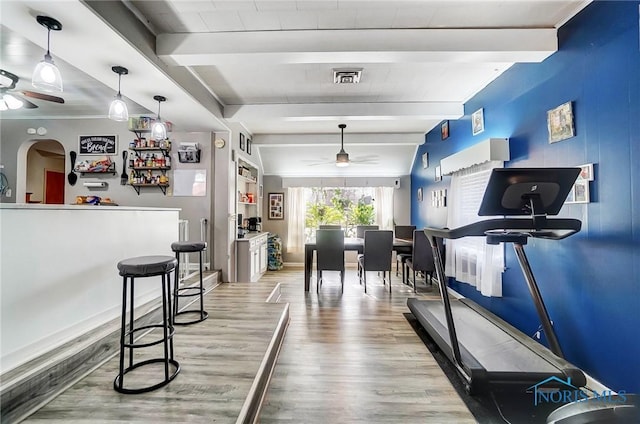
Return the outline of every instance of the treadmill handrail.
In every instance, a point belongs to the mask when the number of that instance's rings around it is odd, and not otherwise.
[[[502,230],[510,232],[519,232],[524,233],[531,237],[558,240],[565,238],[580,231],[581,227],[581,221],[576,219],[566,218],[547,218],[542,228],[537,224],[537,229],[533,218],[499,218],[484,220],[469,224],[454,229],[426,228],[423,230],[430,240],[433,238],[456,239],[469,236],[485,236],[488,231]]]

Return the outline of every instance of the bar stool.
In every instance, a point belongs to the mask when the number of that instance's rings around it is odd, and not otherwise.
[[[176,269],[177,261],[173,256],[142,256],[122,260],[117,265],[120,274],[123,278],[123,295],[121,325],[119,373],[114,381],[114,389],[120,393],[133,394],[148,392],[164,386],[176,377],[180,370],[180,365],[174,358],[173,338],[174,332],[171,314],[170,273]],[[134,327],[134,290],[135,278],[162,276],[162,323]],[[130,388],[124,387],[124,376],[131,371],[148,365],[164,363],[164,379],[158,383],[142,387]],[[149,359],[133,364],[134,349],[144,348],[160,344],[163,343],[164,357]],[[139,340],[135,343],[134,334],[147,331],[151,331],[159,328],[163,329],[163,334],[161,338],[150,341]],[[126,326],[128,283],[130,279],[129,298],[129,326],[128,331]],[[125,348],[129,348],[129,365],[125,369]],[[173,368],[172,373],[169,368]]]
[[[171,249],[175,252],[178,265],[177,268],[179,271],[180,257],[180,253],[199,252],[199,286],[179,288],[179,272],[175,273],[174,295],[173,316],[173,325],[188,325],[201,322],[208,318],[208,313],[204,309],[203,263],[203,253],[207,246],[207,242],[194,241],[196,242],[186,241],[179,241],[171,244]],[[179,299],[183,297],[191,297],[193,296],[199,296],[199,300],[200,304],[199,309],[194,309],[179,311]],[[198,313],[199,317],[189,321],[176,322],[176,316],[189,313]]]

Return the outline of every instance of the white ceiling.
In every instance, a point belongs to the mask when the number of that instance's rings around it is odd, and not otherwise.
[[[64,30],[52,33],[52,54],[65,79],[64,105],[36,102],[40,109],[3,112],[1,119],[104,116],[117,86],[117,76],[110,70],[113,65],[127,66],[131,73],[123,78],[122,90],[134,115],[158,110],[152,95],[161,94],[169,99],[162,107],[162,117],[173,121],[177,130],[218,132],[241,128],[253,137],[253,148],[259,150],[265,173],[290,176],[373,175],[399,176],[408,174],[417,146],[424,142],[424,134],[444,120],[463,116],[463,103],[516,62],[537,63],[557,50],[556,29],[589,3],[584,0],[518,0],[496,1],[468,0],[363,1],[321,0],[282,1],[142,0],[97,2],[76,0],[24,1],[2,1],[0,8],[2,31],[1,67],[22,77],[18,88],[27,89],[32,67],[43,57],[47,31],[34,20],[39,13],[61,20]],[[352,85],[333,84],[333,68],[363,68],[361,83]],[[331,163],[340,147],[339,123],[346,123],[345,148],[355,162],[340,170]]]

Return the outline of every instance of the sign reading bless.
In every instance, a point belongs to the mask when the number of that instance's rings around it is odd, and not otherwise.
[[[117,135],[101,135],[79,136],[79,137],[79,153],[89,155],[115,155],[117,151]]]

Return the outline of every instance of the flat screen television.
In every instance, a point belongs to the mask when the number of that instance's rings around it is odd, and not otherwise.
[[[478,214],[482,216],[494,216],[533,215],[535,210],[535,215],[557,215],[565,201],[574,183],[580,172],[580,168],[499,168],[493,170],[488,182]]]

